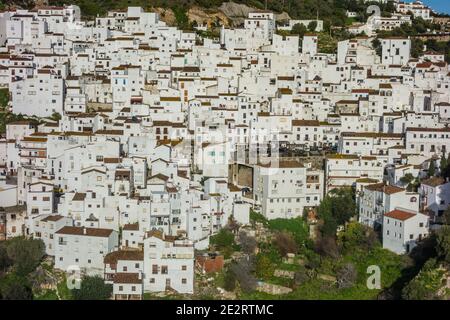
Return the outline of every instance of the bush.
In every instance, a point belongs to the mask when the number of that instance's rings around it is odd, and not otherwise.
[[[232,273],[233,272],[236,279],[241,289],[244,293],[248,293],[252,291],[256,288],[257,281],[253,274],[255,268],[254,263],[254,257],[249,256],[249,257],[239,259],[239,260],[231,264],[230,268]]]
[[[247,235],[245,232],[240,232],[239,235],[239,243],[241,248],[244,253],[248,254],[252,254],[254,253],[257,246],[257,242],[255,238]]]
[[[298,217],[291,219],[284,219],[280,218],[271,220],[267,223],[270,230],[275,231],[279,231],[286,232],[290,233],[298,246],[302,246],[306,244],[309,239],[309,232],[308,227],[306,223],[302,217]]]
[[[72,294],[75,300],[106,300],[110,298],[112,294],[113,289],[111,284],[106,284],[102,278],[98,276],[90,277],[92,276],[87,276],[82,279],[80,289],[73,289]]]
[[[304,284],[310,280],[310,278],[306,270],[305,269],[301,269],[301,270],[295,273],[294,278],[294,285],[299,286],[303,285]]]
[[[343,248],[346,252],[350,252],[354,250],[369,250],[379,243],[377,234],[370,228],[359,223],[355,221],[349,223],[346,228],[339,236],[339,240]]]
[[[224,277],[224,289],[231,292],[232,291],[234,291],[236,287],[236,277],[234,273],[231,269],[230,267],[226,269]]]
[[[275,268],[271,260],[267,255],[263,254],[258,254],[256,257],[256,261],[255,272],[256,276],[261,279],[268,279],[272,277],[274,272]]]
[[[279,252],[281,256],[285,256],[289,253],[294,253],[294,254],[298,252],[298,248],[297,244],[291,234],[286,232],[277,232],[275,236],[273,243],[277,247]]]
[[[234,234],[230,231],[226,229],[221,229],[216,235],[212,236],[211,235],[210,242],[211,244],[216,246],[220,249],[233,246],[235,242],[234,241]]]
[[[328,256],[332,258],[338,258],[339,256],[339,250],[335,239],[331,236],[327,236],[319,238],[318,238],[316,242],[316,251],[323,256]]]
[[[264,224],[262,225],[267,226],[268,222],[268,220],[261,214],[250,209],[250,221],[252,221],[254,223],[258,222]]]
[[[0,279],[0,298],[4,300],[32,300],[33,296],[31,288],[29,284],[25,278],[20,276],[15,273],[11,273]]]
[[[450,226],[444,225],[437,233],[437,239],[436,237],[437,243],[436,250],[439,258],[440,258],[445,262],[448,264],[450,263]]]
[[[444,271],[439,269],[436,259],[431,259],[426,262],[422,269],[417,276],[406,285],[402,292],[402,298],[409,300],[433,300],[439,298],[438,293],[439,289],[443,286],[442,279],[443,279]]]

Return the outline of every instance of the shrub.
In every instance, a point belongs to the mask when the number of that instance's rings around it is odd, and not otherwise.
[[[82,279],[80,289],[76,289],[72,290],[72,294],[75,300],[105,300],[110,298],[112,294],[112,284],[106,284],[102,278],[98,276],[87,276]]]
[[[277,247],[279,252],[281,256],[286,256],[288,252],[289,253],[296,253],[298,252],[298,248],[297,244],[291,234],[286,232],[277,232],[275,236],[273,243]]]

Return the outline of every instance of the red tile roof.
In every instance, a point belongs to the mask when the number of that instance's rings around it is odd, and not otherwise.
[[[394,219],[404,221],[411,218],[415,216],[416,214],[409,212],[401,210],[396,209],[385,214],[385,217],[393,218]]]

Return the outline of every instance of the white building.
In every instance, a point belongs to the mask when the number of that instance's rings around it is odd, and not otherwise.
[[[54,238],[55,268],[66,271],[75,268],[87,274],[98,275],[103,275],[104,265],[103,259],[105,255],[118,248],[118,232],[110,229],[104,229],[66,226],[55,232]]]
[[[392,251],[398,254],[410,253],[412,249],[416,246],[418,242],[424,239],[429,234],[429,227],[428,216],[418,212],[403,210],[405,209],[395,209],[384,214],[383,219],[383,247]]]
[[[382,64],[387,65],[406,65],[410,59],[411,44],[411,40],[407,38],[398,37],[400,38],[391,37],[389,38],[384,38],[381,40],[382,50]]]
[[[450,205],[450,182],[445,180],[440,177],[432,177],[422,181],[418,191],[420,195],[422,209],[432,212],[433,222],[439,221],[442,216],[444,212]]]
[[[176,240],[159,232],[150,232],[148,236],[144,241],[144,272],[146,276],[144,283],[144,291],[149,292],[164,292],[170,288],[180,293],[193,293],[194,287],[194,248],[191,242],[183,240]]]

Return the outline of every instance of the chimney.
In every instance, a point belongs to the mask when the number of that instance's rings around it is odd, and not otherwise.
[[[87,233],[86,227],[83,227],[83,234],[86,235]]]
[[[140,271],[138,274],[138,279],[141,280],[142,280],[142,274]]]

